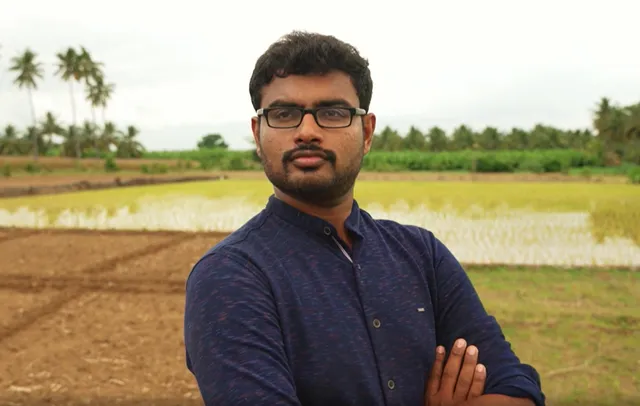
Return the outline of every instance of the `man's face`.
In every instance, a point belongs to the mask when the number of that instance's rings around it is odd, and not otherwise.
[[[302,201],[318,205],[331,205],[351,190],[359,172],[364,154],[368,153],[375,128],[375,117],[372,113],[365,116],[354,116],[351,125],[345,128],[322,128],[316,122],[312,114],[306,114],[297,128],[270,128],[265,117],[252,118],[252,128],[258,154],[262,161],[266,175],[275,187],[284,193]],[[262,90],[262,107],[296,106],[306,108],[312,108],[320,106],[339,107],[359,107],[359,99],[348,75],[342,72],[332,72],[323,76],[300,76],[292,75],[285,78],[276,78]],[[315,152],[320,157],[295,157],[302,150]]]

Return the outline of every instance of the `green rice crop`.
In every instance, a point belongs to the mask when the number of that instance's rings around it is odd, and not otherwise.
[[[458,213],[468,212],[471,208],[479,208],[486,213],[506,208],[540,211],[589,211],[595,206],[605,206],[614,210],[619,207],[629,210],[636,207],[640,210],[640,189],[632,185],[616,184],[505,182],[498,183],[478,182],[414,182],[358,181],[354,195],[361,205],[377,204],[387,208],[398,202],[405,202],[411,208],[423,205],[433,210],[454,210]],[[272,192],[271,183],[261,180],[223,180],[217,181],[148,186],[26,197],[0,199],[0,208],[11,210],[24,206],[49,210],[84,209],[96,206],[108,208],[117,208],[129,205],[142,197],[157,198],[183,196],[196,196],[210,198],[240,197],[255,204],[263,204]]]
[[[466,262],[563,265],[609,265],[640,266],[640,189],[633,185],[623,184],[475,182],[407,182],[359,181],[355,193],[360,206],[371,213],[374,218],[387,218],[406,224],[414,224],[431,230],[446,243]],[[224,180],[220,181],[150,186],[0,200],[0,224],[34,227],[59,227],[204,230],[233,231],[264,207],[272,188],[267,180]]]

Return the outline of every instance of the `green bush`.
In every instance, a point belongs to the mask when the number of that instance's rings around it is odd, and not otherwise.
[[[40,172],[42,168],[38,164],[30,162],[28,163],[27,163],[25,167],[25,171],[29,173],[38,173]]]
[[[104,168],[106,172],[115,172],[119,170],[119,169],[114,158],[110,156],[105,159]]]
[[[633,184],[640,184],[640,167],[635,167],[629,170],[627,175],[630,183]]]
[[[140,168],[141,172],[147,174],[164,174],[169,172],[169,168],[167,165],[163,164],[156,163],[152,163],[150,166],[145,164],[141,165]]]
[[[585,152],[565,150],[537,151],[467,151],[445,152],[438,153],[413,151],[393,152],[373,152],[364,157],[363,170],[374,171],[387,171],[391,168],[396,170],[417,171],[454,171],[499,172],[515,172],[522,171],[538,173],[549,172],[561,172],[566,171],[570,168],[578,168],[588,166],[598,166],[602,164],[596,156]]]

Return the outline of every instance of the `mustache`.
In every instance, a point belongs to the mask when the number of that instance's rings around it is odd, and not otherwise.
[[[283,155],[282,160],[283,163],[288,163],[286,162],[292,161],[292,156],[296,153],[303,151],[311,151],[322,152],[326,160],[332,163],[336,163],[336,155],[333,151],[321,148],[321,147],[315,144],[303,144],[294,149],[286,151]]]

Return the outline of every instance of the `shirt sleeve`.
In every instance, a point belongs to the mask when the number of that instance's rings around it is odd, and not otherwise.
[[[299,406],[292,374],[289,368],[275,304],[268,281],[265,276],[248,261],[244,261],[229,254],[213,253],[206,256],[193,268],[187,281],[184,320],[184,333],[187,367],[194,374],[205,405],[250,405],[254,406],[267,405]]]
[[[479,350],[479,362],[486,366],[487,379],[484,394],[500,394],[513,397],[529,398],[538,406],[545,406],[545,396],[542,392],[539,374],[532,366],[522,363],[512,350],[495,318],[488,314],[468,276],[459,262],[442,242],[432,236],[434,255],[437,292],[436,321],[437,343],[445,346],[448,355],[456,338],[464,338],[469,345],[475,345]]]

